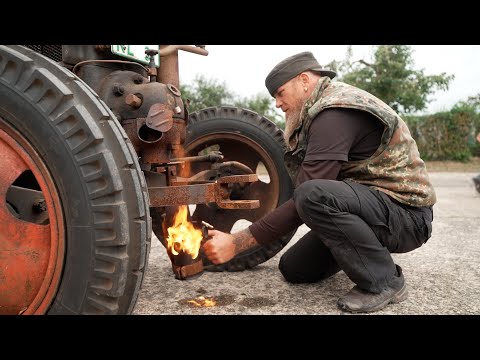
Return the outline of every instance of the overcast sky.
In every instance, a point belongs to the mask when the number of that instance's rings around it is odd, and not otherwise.
[[[179,51],[179,71],[181,84],[191,83],[197,74],[202,74],[208,79],[215,79],[226,84],[229,89],[237,95],[243,97],[249,97],[260,93],[268,95],[264,82],[266,76],[275,65],[286,57],[302,51],[311,51],[322,66],[333,60],[344,60],[346,53],[347,45],[207,45],[206,49],[210,52],[207,57]],[[480,93],[480,45],[413,45],[414,70],[424,69],[426,75],[436,75],[444,72],[455,75],[455,79],[451,83],[448,91],[438,91],[431,96],[432,101],[424,113],[432,113],[440,111],[447,111],[458,101]],[[372,59],[372,45],[353,45],[353,60],[363,59],[367,61]]]

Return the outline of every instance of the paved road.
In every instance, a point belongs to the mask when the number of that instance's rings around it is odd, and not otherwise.
[[[176,315],[183,314],[196,315],[227,314],[346,314],[336,307],[337,298],[345,293],[354,285],[342,271],[325,281],[315,284],[290,284],[286,283],[277,268],[280,255],[309,229],[302,225],[286,247],[273,258],[251,270],[240,272],[203,272],[200,276],[182,281],[175,279],[165,249],[155,237],[152,241],[148,270],[134,314]],[[410,291],[409,298],[400,304],[391,305],[374,314],[408,314],[412,315],[429,314],[449,315],[456,314],[467,315],[480,313],[480,196],[475,190],[471,179],[475,173],[430,173],[431,178],[437,193],[438,201],[434,209],[434,219],[432,237],[424,246],[410,253],[393,255],[396,262],[402,266]],[[201,299],[216,298],[218,305],[214,307],[195,307],[186,300]]]

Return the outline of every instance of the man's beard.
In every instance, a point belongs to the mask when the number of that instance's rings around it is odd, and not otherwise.
[[[303,106],[303,102],[298,102],[293,110],[292,108],[287,115],[286,113],[286,121],[284,133],[284,137],[285,141],[289,148],[290,148],[290,144],[289,140],[294,131],[300,124],[300,119],[301,111]]]

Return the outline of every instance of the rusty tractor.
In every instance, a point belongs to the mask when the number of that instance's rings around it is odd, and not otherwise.
[[[129,314],[133,311],[147,267],[152,231],[165,246],[164,228],[180,205],[189,205],[192,209],[189,215],[192,221],[204,221],[223,231],[230,231],[239,221],[254,222],[290,198],[293,188],[283,163],[284,143],[282,131],[270,120],[250,110],[229,106],[217,106],[190,113],[179,89],[179,50],[206,56],[206,46],[174,45],[18,45],[0,47],[0,314]],[[210,271],[240,271],[254,267],[278,253],[290,240],[293,233],[277,240],[267,247],[258,247],[240,254],[227,263],[215,266],[202,255],[203,266]]]

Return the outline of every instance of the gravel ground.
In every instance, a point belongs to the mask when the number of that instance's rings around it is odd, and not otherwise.
[[[342,271],[325,281],[314,284],[290,284],[284,281],[277,267],[280,256],[309,229],[304,225],[298,229],[291,241],[278,255],[250,270],[239,272],[204,272],[199,276],[181,280],[175,278],[165,249],[155,237],[152,242],[148,271],[133,314],[168,315],[238,315],[276,315],[347,314],[337,308],[336,300],[354,285]],[[392,304],[374,314],[417,315],[461,315],[480,314],[480,226],[480,195],[475,190],[471,178],[478,173],[440,172],[430,174],[437,193],[438,201],[434,208],[433,236],[423,247],[409,253],[393,255],[395,262],[402,266],[409,288],[409,297],[400,304]],[[217,305],[212,307],[197,307],[188,300],[204,303],[207,298],[217,300]]]

